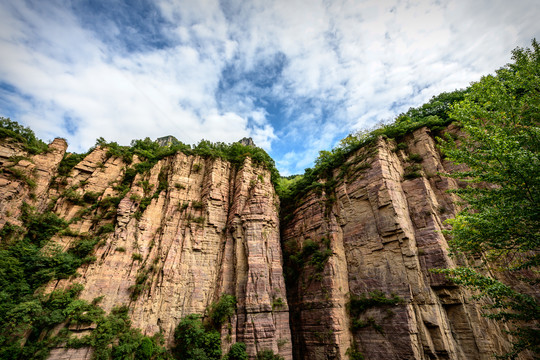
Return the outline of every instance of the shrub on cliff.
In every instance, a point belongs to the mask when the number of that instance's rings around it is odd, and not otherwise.
[[[11,120],[8,118],[0,117],[0,139],[8,138],[14,139],[22,144],[26,151],[32,154],[38,154],[44,152],[48,150],[48,146],[41,140],[36,137],[33,131],[29,128],[21,125],[16,122]]]
[[[275,354],[272,350],[268,349],[266,349],[258,352],[256,359],[259,360],[284,360],[284,358],[278,354]]]
[[[223,358],[223,360],[248,360],[248,356],[246,350],[246,346],[244,343],[240,342],[232,345],[229,351]]]
[[[185,360],[219,360],[221,356],[221,345],[219,333],[215,330],[206,330],[203,325],[200,316],[196,314],[191,314],[182,319],[176,328],[174,336],[176,345],[172,350],[175,358]]]

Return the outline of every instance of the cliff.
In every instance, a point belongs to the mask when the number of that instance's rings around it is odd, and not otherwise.
[[[270,171],[246,157],[240,167],[222,159],[178,153],[162,158],[144,173],[132,171],[141,162],[135,155],[132,164],[98,146],[64,176],[58,174],[59,165],[65,155],[67,144],[59,138],[49,145],[49,152],[31,156],[18,144],[6,139],[0,143],[0,163],[4,171],[0,175],[0,228],[7,222],[21,226],[21,206],[24,201],[42,212],[49,209],[69,223],[69,230],[56,234],[50,242],[68,250],[79,238],[92,234],[100,237],[92,253],[96,258],[81,265],[76,276],[48,283],[46,292],[65,288],[75,282],[85,285],[80,297],[89,301],[103,295],[100,306],[107,311],[126,303],[133,325],[147,335],[163,332],[168,346],[172,346],[174,328],[186,314],[206,314],[209,306],[224,294],[236,295],[237,308],[229,326],[221,327],[222,347],[226,350],[233,342],[244,342],[252,359],[259,350],[270,349],[287,359],[359,359],[361,353],[367,359],[486,359],[508,347],[508,340],[499,325],[481,316],[481,306],[470,300],[471,295],[429,270],[454,266],[443,234],[444,220],[456,213],[454,196],[446,192],[461,185],[438,174],[453,170],[453,165],[441,158],[428,128],[421,128],[397,142],[383,138],[351,155],[343,166],[288,207],[279,222],[279,199],[272,184]],[[60,346],[51,351],[49,359],[90,359],[91,349],[66,349]],[[90,325],[69,329],[80,337],[94,328]]]
[[[334,170],[330,186],[321,186],[309,192],[297,202],[282,229],[282,236],[289,267],[297,267],[299,257],[305,259],[299,275],[290,279],[288,291],[294,351],[297,359],[346,359],[363,354],[366,359],[488,359],[508,346],[507,339],[497,323],[482,317],[480,304],[471,302],[470,294],[446,281],[441,275],[431,273],[430,269],[451,267],[455,265],[448,255],[448,243],[441,231],[445,226],[443,221],[456,214],[455,197],[446,191],[460,186],[456,181],[439,175],[456,168],[441,157],[436,148],[433,137],[426,127],[404,137],[399,144],[392,140],[380,138],[375,145],[360,150],[348,159],[344,166]],[[306,241],[311,248],[319,248],[309,257],[305,254]]]
[[[236,295],[237,309],[230,328],[222,328],[224,349],[234,342],[246,342],[248,354],[255,355],[260,349],[270,349],[288,359],[292,359],[288,308],[282,270],[278,213],[279,201],[270,180],[270,173],[246,158],[240,169],[221,159],[209,159],[177,153],[158,162],[146,174],[137,174],[130,184],[128,191],[123,193],[119,187],[125,180],[126,170],[137,164],[137,159],[129,166],[120,158],[107,155],[107,150],[98,147],[73,168],[67,177],[53,177],[68,145],[62,140],[55,140],[50,146],[51,152],[29,158],[16,144],[4,141],[0,148],[0,158],[3,166],[13,165],[8,160],[22,154],[28,158],[14,166],[25,175],[14,178],[12,171],[1,174],[0,187],[2,221],[18,224],[19,208],[23,201],[42,209],[48,204],[58,216],[70,222],[68,235],[57,235],[50,241],[68,249],[80,234],[101,234],[101,239],[94,251],[95,261],[80,268],[77,277],[49,283],[47,291],[64,288],[74,281],[85,285],[81,297],[89,301],[102,295],[101,307],[109,312],[115,305],[128,304],[133,325],[147,334],[162,332],[170,346],[174,329],[182,317],[192,313],[204,314],[208,306],[223,294]],[[58,349],[51,351],[49,359],[84,359],[90,356],[88,349]],[[90,326],[71,330],[81,335],[91,330]],[[36,179],[38,186],[31,190],[25,180]],[[112,206],[92,206],[92,204],[105,204],[107,199]],[[280,307],[272,306],[279,299]]]

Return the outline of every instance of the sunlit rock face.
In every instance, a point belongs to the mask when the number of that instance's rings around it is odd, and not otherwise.
[[[100,306],[107,312],[119,305],[128,305],[133,325],[147,335],[163,332],[168,346],[172,346],[174,329],[184,316],[194,313],[205,315],[209,306],[224,294],[236,295],[237,312],[221,330],[223,352],[236,342],[245,342],[251,359],[262,349],[271,349],[288,360],[349,359],[361,353],[367,359],[488,359],[508,348],[508,340],[500,325],[481,316],[481,305],[472,301],[470,295],[429,270],[457,265],[448,255],[448,243],[441,231],[445,226],[444,221],[456,214],[455,197],[446,191],[463,185],[441,175],[456,168],[441,157],[430,130],[422,128],[397,142],[383,138],[351,155],[344,166],[334,170],[330,186],[322,186],[310,191],[279,217],[280,203],[270,179],[270,172],[247,159],[237,168],[227,161],[177,153],[161,160],[148,171],[125,182],[127,172],[140,162],[136,156],[130,165],[99,147],[92,151],[65,176],[58,176],[58,167],[66,151],[67,143],[59,138],[51,143],[49,152],[33,156],[29,155],[16,143],[4,139],[0,144],[0,164],[6,171],[0,173],[0,228],[7,222],[20,225],[21,206],[24,201],[40,211],[49,209],[70,222],[69,229],[76,234],[101,234],[103,239],[94,250],[96,260],[78,269],[79,276],[49,283],[46,290],[65,288],[75,282],[83,284],[82,298],[90,301],[103,295]],[[81,360],[92,358],[92,349],[66,349],[61,347],[52,350],[49,359]],[[53,237],[52,242],[66,249],[77,239],[67,233]],[[359,310],[349,300],[377,298]],[[134,287],[141,272],[148,276],[134,297]],[[291,256],[303,257],[302,266],[291,269]],[[78,337],[87,334],[93,326],[71,329]],[[107,200],[113,205],[107,207],[93,207],[92,202]],[[301,254],[307,243],[313,250],[309,253]],[[283,274],[288,273],[287,287]]]
[[[67,147],[64,140],[55,140],[50,146],[51,152],[19,161],[17,166],[37,183],[33,190],[23,181],[7,175],[0,177],[2,226],[6,220],[16,224],[23,201],[42,208],[58,197],[52,207],[54,212],[68,221],[77,218],[69,227],[75,233],[97,233],[106,225],[110,231],[94,251],[96,261],[79,269],[80,277],[55,282],[48,285],[48,291],[77,282],[86,286],[81,296],[88,301],[103,295],[100,305],[108,312],[116,305],[128,304],[133,325],[150,335],[161,331],[171,346],[174,330],[182,317],[193,313],[204,314],[208,306],[223,294],[236,295],[237,310],[230,327],[225,325],[222,331],[224,352],[234,342],[246,342],[248,353],[253,356],[262,349],[270,349],[288,359],[292,359],[292,350],[287,299],[283,276],[279,229],[279,201],[267,170],[252,164],[248,157],[239,169],[220,159],[205,159],[180,153],[160,160],[146,175],[137,174],[128,191],[119,200],[118,206],[103,212],[99,208],[84,212],[91,204],[79,204],[62,195],[69,188],[82,197],[86,194],[99,194],[98,200],[117,198],[120,194],[118,188],[128,167],[136,164],[139,160],[128,166],[119,158],[109,156],[106,149],[97,148],[71,170],[67,178],[52,180]],[[91,357],[91,351],[56,349],[50,355],[50,359],[85,359]],[[6,141],[0,148],[0,160],[5,167],[14,155],[27,155],[15,144]],[[143,289],[135,299],[132,288],[140,271],[149,273]],[[53,237],[52,242],[67,249],[75,238],[66,235]],[[142,212],[139,204],[160,186],[164,187]],[[90,329],[73,329],[82,335]],[[276,300],[281,306],[272,306]]]

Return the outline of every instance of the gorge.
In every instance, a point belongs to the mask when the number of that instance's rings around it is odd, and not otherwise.
[[[99,305],[106,313],[125,304],[132,325],[148,337],[161,332],[166,347],[174,347],[174,329],[187,314],[208,315],[209,308],[225,294],[236,296],[236,311],[219,328],[224,355],[233,343],[243,342],[251,359],[265,349],[290,359],[487,359],[509,348],[508,336],[497,322],[481,317],[482,303],[470,299],[472,294],[429,270],[455,266],[443,233],[444,221],[456,214],[455,196],[447,191],[464,185],[443,175],[456,167],[439,154],[433,132],[460,132],[455,126],[432,130],[424,126],[395,139],[382,136],[348,155],[343,164],[281,206],[267,165],[249,156],[250,146],[238,145],[246,151],[240,162],[177,151],[150,163],[136,154],[130,159],[114,153],[115,145],[101,144],[82,158],[66,155],[67,142],[56,138],[43,153],[32,155],[20,142],[6,137],[0,144],[0,227],[4,228],[2,243],[7,243],[14,232],[5,230],[28,227],[24,220],[27,212],[51,213],[66,222],[61,231],[56,231],[41,251],[55,247],[67,253],[80,248],[81,241],[92,241],[76,273],[53,278],[41,287],[44,293],[66,289],[76,283],[84,285],[80,298],[89,302],[100,297]],[[96,330],[96,323],[64,320],[44,329],[35,342],[54,337],[64,328],[78,339]],[[93,347],[65,347],[65,342],[49,343],[49,359],[91,359]],[[33,330],[25,327],[22,336],[28,338]]]

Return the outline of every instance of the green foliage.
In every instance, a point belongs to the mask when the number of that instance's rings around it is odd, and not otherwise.
[[[80,154],[72,153],[65,153],[63,158],[60,163],[57,172],[60,177],[65,177],[69,176],[70,171],[88,155],[90,151],[89,152]]]
[[[351,322],[351,330],[355,331],[367,327],[372,327],[378,332],[382,334],[384,333],[382,327],[373,320],[372,316],[365,319],[360,318],[366,310],[376,307],[381,307],[396,306],[403,303],[405,301],[395,294],[391,294],[391,297],[387,297],[385,293],[379,290],[375,290],[366,294],[362,294],[359,296],[352,294],[348,303],[347,308]]]
[[[16,122],[11,120],[8,118],[0,117],[0,139],[11,138],[22,144],[25,150],[32,154],[37,154],[42,153],[48,151],[48,146],[42,141],[36,138],[34,132],[30,129],[21,125]]]
[[[128,315],[128,310],[127,306],[120,306],[113,309],[110,314],[106,316],[101,312],[97,311],[90,322],[96,323],[97,327],[91,334],[80,339],[72,337],[68,343],[69,347],[80,348],[78,347],[89,346],[94,348],[93,359],[97,360],[120,359],[149,359],[160,360],[171,359],[167,351],[163,346],[164,340],[160,333],[152,337],[145,336],[141,334],[140,330],[131,328],[131,322]]]
[[[272,303],[272,309],[277,309],[282,308],[285,304],[282,298],[280,297],[275,299],[274,299]]]
[[[168,169],[169,168],[165,167],[161,169],[159,174],[158,175],[158,187],[155,192],[153,196],[155,198],[157,198],[162,191],[166,191],[168,188],[168,182],[167,173]]]
[[[457,90],[449,93],[442,93],[434,97],[427,103],[417,108],[412,108],[397,117],[393,123],[381,125],[369,131],[362,130],[347,136],[331,151],[320,151],[319,156],[315,161],[314,169],[308,168],[301,177],[292,182],[281,180],[276,188],[280,197],[282,205],[282,214],[286,214],[291,212],[290,208],[299,202],[301,198],[311,190],[317,187],[317,183],[322,179],[333,179],[333,171],[345,165],[348,158],[357,150],[371,146],[380,137],[398,139],[409,133],[424,126],[434,129],[447,125],[453,120],[447,114],[453,104],[462,100],[469,90]],[[398,143],[397,150],[401,150],[407,147],[405,143]],[[413,176],[420,175],[416,172]]]
[[[310,265],[313,267],[315,274],[321,274],[329,258],[333,253],[330,247],[330,239],[322,238],[320,244],[310,239],[305,240],[301,249],[299,248],[298,244],[295,240],[291,240],[284,244],[285,276],[287,283],[291,285],[296,283],[303,272],[306,265]]]
[[[83,201],[88,204],[92,204],[95,203],[102,194],[97,192],[88,191],[83,194]]]
[[[221,337],[219,331],[224,323],[230,320],[230,317],[234,315],[236,307],[236,300],[234,296],[225,294],[220,297],[218,302],[212,304],[208,310],[208,315],[204,323],[199,315],[193,314],[187,316],[182,319],[175,330],[175,345],[172,350],[176,359],[221,359]],[[224,359],[232,360],[237,359],[245,360],[247,357],[245,344],[241,343],[237,343],[232,345],[231,349]]]
[[[27,184],[31,190],[35,189],[36,185],[36,182],[22,170],[14,167],[6,167],[1,171],[11,174],[12,177],[18,180],[21,180]]]
[[[131,146],[127,147],[120,146],[115,143],[107,143],[102,137],[97,141],[96,145],[108,148],[108,154],[111,156],[121,157],[129,165],[134,154],[137,155],[142,162],[135,164],[129,174],[126,170],[125,182],[128,183],[133,180],[134,174],[138,173],[142,174],[146,173],[160,160],[168,156],[181,152],[187,155],[198,155],[207,158],[222,158],[230,162],[237,167],[242,166],[245,159],[249,156],[255,164],[261,165],[270,171],[273,184],[276,185],[279,177],[279,173],[275,167],[275,162],[263,149],[251,146],[245,146],[239,143],[226,144],[221,142],[213,143],[206,140],[202,140],[195,146],[186,145],[180,142],[174,143],[168,146],[162,146],[146,137],[144,140],[135,140],[131,142]],[[197,172],[202,169],[202,165],[197,163],[193,165],[193,171]]]
[[[407,144],[405,142],[401,142],[396,145],[395,151],[404,150],[408,148]]]
[[[350,360],[364,360],[364,357],[362,353],[355,349],[357,348],[354,347],[349,347],[346,352],[346,355],[348,355]]]
[[[456,282],[477,290],[480,296],[493,300],[492,311],[486,315],[514,325],[512,332],[517,339],[511,352],[505,357],[514,358],[522,350],[527,348],[540,355],[539,310],[538,300],[522,292],[529,285],[538,283],[537,269],[540,264],[540,93],[540,46],[534,39],[531,49],[516,48],[513,52],[513,62],[498,70],[495,75],[485,76],[477,83],[473,84],[464,100],[451,108],[450,118],[460,123],[465,136],[456,141],[448,135],[440,147],[449,160],[461,164],[465,164],[468,170],[454,173],[450,177],[462,179],[476,185],[455,191],[467,205],[451,222],[450,244],[453,254],[467,257],[478,266],[478,272],[470,267],[443,271]],[[515,278],[511,287],[485,275],[483,271],[488,269],[494,277]]]
[[[421,155],[414,153],[410,153],[408,159],[406,160],[410,162],[421,163],[423,159],[422,159]]]
[[[209,317],[210,322],[215,329],[220,329],[221,325],[231,317],[235,314],[236,306],[236,298],[232,295],[225,294],[221,296],[218,302],[213,304],[210,308]]]
[[[414,164],[406,167],[404,173],[403,177],[406,181],[407,180],[418,178],[422,176],[421,172],[421,166],[418,164]]]
[[[77,192],[75,188],[72,187],[67,189],[62,193],[62,196],[73,204],[78,205],[84,205],[85,203],[81,194]]]
[[[232,345],[229,351],[223,358],[223,360],[247,360],[249,359],[248,355],[246,351],[246,347],[245,343],[240,342]]]
[[[135,261],[142,261],[143,259],[142,255],[139,253],[133,253],[132,256],[132,260]]]
[[[191,314],[182,319],[176,328],[174,334],[176,345],[172,350],[176,359],[189,360],[201,360],[205,359],[212,360],[219,360],[221,357],[221,346],[219,333],[215,330],[206,330],[203,325],[199,315]]]
[[[0,232],[2,236],[0,248],[0,359],[46,359],[49,349],[65,339],[65,332],[53,337],[41,336],[64,321],[89,322],[88,317],[96,312],[76,298],[82,289],[79,284],[65,290],[54,291],[48,296],[43,295],[37,290],[48,281],[66,277],[75,273],[76,269],[87,260],[97,240],[90,237],[81,237],[75,240],[71,247],[65,252],[48,243],[52,236],[66,228],[67,223],[50,212],[40,214],[24,203],[22,210],[23,227],[15,227],[7,223]],[[28,336],[23,348],[20,344],[23,335]]]
[[[131,301],[132,300],[137,300],[141,293],[149,286],[145,284],[145,283],[148,278],[150,271],[149,269],[141,268],[138,272],[136,278],[135,284],[129,287]]]
[[[97,232],[98,235],[110,233],[114,232],[115,228],[114,224],[110,223],[109,223],[100,227]]]
[[[185,186],[183,184],[179,183],[175,183],[174,185],[176,189],[181,190],[181,189],[185,189]]]
[[[188,214],[186,218],[187,221],[190,222],[194,222],[200,224],[204,224],[205,220],[205,217],[203,216],[199,216],[195,217],[191,214]]]
[[[284,360],[284,358],[278,354],[274,354],[273,350],[269,349],[258,351],[256,359],[259,360]]]
[[[51,348],[67,343],[69,347],[94,346],[94,359],[120,358],[125,359],[169,359],[170,357],[163,345],[163,339],[159,335],[151,338],[142,335],[139,330],[132,329],[127,313],[127,307],[114,309],[108,316],[98,307],[99,298],[90,303],[77,298],[82,290],[82,285],[76,284],[64,290],[56,290],[45,296],[40,289],[49,281],[69,277],[84,263],[93,260],[92,253],[100,237],[86,234],[79,234],[69,230],[67,222],[50,212],[39,213],[27,204],[22,204],[21,227],[6,223],[0,231],[1,240],[0,245],[0,359],[46,359]],[[81,339],[70,338],[69,325],[88,324],[95,323],[97,328],[89,335]],[[66,252],[49,241],[58,232],[75,238]],[[105,233],[115,228],[110,224],[101,228],[97,232]],[[59,332],[52,331],[61,323],[65,327]],[[109,206],[111,203],[105,203],[101,206]],[[136,281],[141,282],[139,275]]]
[[[180,211],[185,211],[188,207],[189,206],[189,202],[179,202],[178,207]]]
[[[192,203],[191,204],[193,209],[199,210],[203,208],[203,204],[202,201],[192,201]]]
[[[35,212],[35,209],[23,202],[21,219],[22,220],[27,230],[26,239],[40,247],[44,246],[50,239],[54,235],[61,230],[67,227],[67,222],[60,218],[55,214],[51,212],[47,212],[40,214]]]

